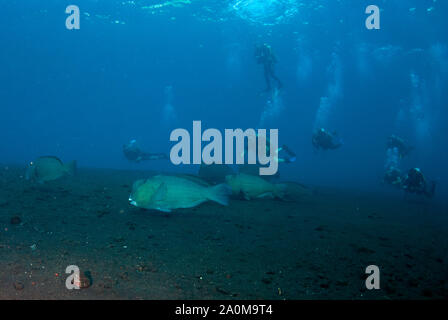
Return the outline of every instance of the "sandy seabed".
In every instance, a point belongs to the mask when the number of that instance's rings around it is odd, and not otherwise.
[[[170,214],[136,208],[129,205],[128,198],[134,180],[151,176],[150,172],[80,169],[77,176],[41,185],[30,183],[23,178],[24,168],[1,166],[0,176],[0,299],[444,299],[448,298],[448,227],[447,206],[428,201],[410,201],[399,195],[383,195],[317,187],[315,195],[287,202],[266,199],[250,201],[232,199],[228,207],[208,202],[195,208],[176,211]],[[64,284],[68,275],[65,271],[68,265],[77,265],[91,280],[90,287],[79,290],[68,290]],[[380,266],[381,289],[368,291],[365,286],[365,268],[372,264]]]

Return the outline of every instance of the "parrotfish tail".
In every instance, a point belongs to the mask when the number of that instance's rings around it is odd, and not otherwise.
[[[226,184],[220,184],[209,188],[209,194],[208,199],[212,201],[214,201],[222,205],[227,206],[229,201],[229,196],[231,195],[232,191],[230,187]]]
[[[282,199],[285,199],[286,192],[287,186],[286,184],[276,184],[275,187],[274,193],[275,197]]]
[[[70,162],[65,164],[65,168],[66,168],[68,174],[72,176],[74,176],[76,173],[77,163],[76,161],[72,161]]]

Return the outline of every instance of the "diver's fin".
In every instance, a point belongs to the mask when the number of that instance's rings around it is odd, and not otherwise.
[[[70,162],[69,162],[64,165],[65,169],[69,175],[74,176],[76,173],[77,163],[76,161],[72,161]]]
[[[231,188],[226,184],[220,184],[215,186],[208,188],[208,196],[207,198],[212,201],[214,201],[222,205],[227,206],[228,204],[229,197],[232,192]]]

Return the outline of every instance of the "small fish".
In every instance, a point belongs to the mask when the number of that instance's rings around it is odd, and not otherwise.
[[[226,176],[226,182],[231,188],[234,195],[242,194],[246,200],[250,200],[250,199],[267,197],[272,198],[278,198],[283,199],[285,194],[286,185],[282,184],[277,184],[271,183],[267,181],[259,176],[255,175],[251,175],[243,173],[239,173],[238,175],[230,175]]]
[[[231,192],[230,187],[224,184],[213,186],[209,186],[204,183],[199,183],[193,179],[181,176],[175,176],[159,175],[145,180],[139,180],[134,183],[132,192],[129,198],[130,203],[137,207],[148,209],[153,209],[165,212],[171,212],[171,210],[181,208],[191,208],[197,206],[202,203],[208,201],[214,201],[222,205],[228,205],[228,198]]]
[[[68,175],[73,176],[76,170],[76,161],[72,161],[68,163],[64,164],[60,159],[54,156],[43,156],[32,162],[29,165],[26,172],[26,179],[43,183],[48,181],[52,181]]]

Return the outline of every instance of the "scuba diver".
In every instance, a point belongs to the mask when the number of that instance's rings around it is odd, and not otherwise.
[[[337,137],[337,133],[335,132],[331,133],[325,129],[324,128],[320,128],[313,134],[312,141],[313,146],[317,149],[329,150],[330,149],[337,149],[342,146],[342,144],[341,140]]]
[[[291,163],[295,162],[297,158],[295,153],[286,145],[285,144],[280,147],[278,147],[276,151],[273,151],[276,153],[275,158],[277,162],[282,163]],[[263,137],[266,141],[266,155],[271,154],[270,146],[271,144],[270,139],[267,137]],[[248,145],[245,145],[245,147],[244,151],[241,155],[244,159],[244,155],[248,153]],[[258,133],[257,136],[258,138]]]
[[[295,162],[297,158],[295,153],[285,145],[284,145],[278,149],[277,153],[279,153],[282,151],[284,151],[284,155],[283,153],[282,156],[278,157],[278,161],[280,162],[289,163]]]
[[[405,192],[428,196],[427,197],[431,198],[434,196],[436,184],[433,180],[430,185],[428,183],[425,177],[419,168],[413,168],[408,171],[407,175],[403,179],[402,188]]]
[[[401,158],[402,158],[408,155],[414,148],[406,143],[403,139],[395,135],[391,135],[388,139],[387,144],[387,148],[390,149],[396,148],[400,157]]]
[[[275,151],[275,157],[274,155],[275,160],[279,163],[292,163],[297,160],[297,156],[288,146],[284,144]],[[262,167],[258,164],[245,164],[237,166],[239,167],[238,172],[253,175],[259,175],[259,168]],[[272,180],[279,179],[280,175],[279,170],[275,175],[271,176],[261,176],[266,180]],[[266,155],[271,154],[270,141],[268,137],[265,137],[266,141]],[[240,156],[244,158],[244,157],[248,152],[248,147],[246,144],[244,151]]]
[[[277,87],[279,90],[282,86],[282,84],[278,77],[275,75],[274,66],[277,60],[270,45],[264,43],[261,45],[257,45],[255,51],[255,57],[258,64],[263,64],[264,68],[264,74],[267,87],[265,91],[267,92],[271,90],[273,85],[271,83],[274,79],[277,83]]]
[[[168,159],[168,155],[161,153],[146,153],[141,150],[136,140],[132,140],[127,144],[123,145],[123,152],[125,156],[129,161],[138,162],[146,160],[151,160]]]
[[[394,167],[390,167],[386,172],[383,179],[383,182],[390,185],[401,189],[403,186],[402,176],[401,172],[398,168]]]

